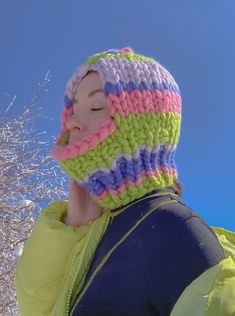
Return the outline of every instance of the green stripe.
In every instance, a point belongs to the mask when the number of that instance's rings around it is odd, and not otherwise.
[[[163,187],[167,187],[173,185],[174,181],[174,179],[177,179],[177,175],[171,175],[168,173],[164,171],[160,171],[161,176],[159,177],[151,176],[145,177],[141,185],[137,186],[139,187],[133,186],[126,186],[124,192],[117,196],[116,196],[111,193],[108,194],[108,195],[103,201],[99,200],[99,202],[105,210],[113,209],[119,205],[123,205],[127,204],[134,199],[133,198],[137,199],[152,191]]]
[[[162,143],[173,146],[177,145],[180,136],[181,114],[172,112],[164,113],[159,112],[155,113],[148,113],[148,115],[141,113],[134,116],[130,115],[123,119],[117,112],[115,115],[115,121],[118,127],[116,131],[106,139],[96,146],[96,148],[92,149],[81,155],[73,159],[67,159],[63,161],[59,161],[61,165],[68,174],[71,169],[70,164],[79,168],[79,174],[80,176],[78,180],[82,180],[98,166],[101,168],[111,168],[113,162],[118,154],[123,153],[133,155],[137,150],[139,145],[143,144],[152,148],[156,148]]]
[[[96,63],[97,60],[101,58],[113,58],[117,59],[124,58],[130,61],[135,61],[137,60],[142,61],[146,61],[155,62],[157,61],[153,58],[144,56],[139,54],[131,53],[122,53],[118,54],[106,53],[99,53],[101,54],[96,54],[88,58],[88,59],[86,62],[86,64],[92,64]]]

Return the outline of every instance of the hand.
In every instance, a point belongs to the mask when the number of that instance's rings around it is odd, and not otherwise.
[[[75,226],[79,226],[97,218],[102,214],[102,210],[103,210],[89,194],[71,177],[69,179],[70,191],[68,205],[68,214],[66,222],[67,225]]]

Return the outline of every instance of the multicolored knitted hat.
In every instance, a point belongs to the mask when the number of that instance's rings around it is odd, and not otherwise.
[[[176,148],[180,136],[182,103],[179,88],[173,77],[162,65],[152,58],[136,54],[130,47],[119,49],[112,49],[92,56],[74,72],[66,87],[64,109],[62,117],[62,130],[59,135],[52,153],[53,157],[57,159],[63,170],[75,179],[85,190],[89,192],[104,209],[113,209],[126,204],[156,189],[171,186],[178,177],[176,165],[174,160]],[[73,113],[73,100],[80,81],[90,70],[97,71],[102,82],[104,93],[110,107],[111,118],[103,123],[94,133],[73,144],[68,142],[69,131],[66,127],[66,121]]]

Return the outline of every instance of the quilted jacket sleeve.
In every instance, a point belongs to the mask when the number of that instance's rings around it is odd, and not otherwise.
[[[222,228],[212,227],[216,234],[224,250],[226,258],[216,265],[208,269],[197,278],[184,290],[174,307],[170,315],[171,316],[231,316],[235,315],[235,233]]]
[[[44,209],[38,219],[34,227],[30,237],[26,242],[24,246],[23,252],[17,264],[16,270],[15,281],[16,293],[17,299],[22,316],[49,315],[59,292],[68,259],[75,244],[79,242],[81,246],[91,224],[91,222],[79,227],[68,226],[64,224],[62,220],[67,214],[67,201],[57,200]]]

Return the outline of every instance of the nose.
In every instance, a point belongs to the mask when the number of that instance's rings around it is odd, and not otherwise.
[[[85,125],[79,120],[78,120],[77,116],[73,114],[72,116],[67,119],[66,124],[66,128],[70,130],[75,129],[73,128],[77,128],[81,131],[83,131],[85,129]]]

